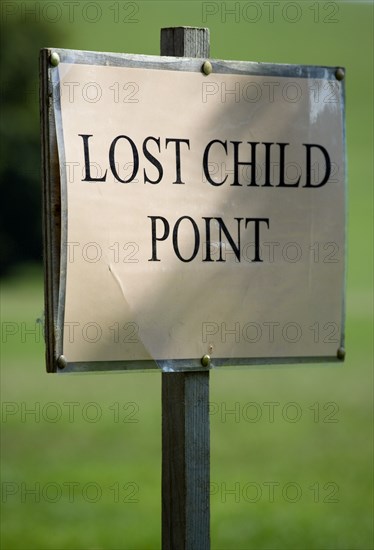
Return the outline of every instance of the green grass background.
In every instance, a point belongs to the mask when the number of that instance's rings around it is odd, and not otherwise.
[[[160,27],[184,25],[210,27],[212,57],[286,63],[337,65],[346,66],[348,175],[349,181],[348,264],[346,361],[343,366],[322,365],[211,372],[211,401],[219,412],[211,415],[211,479],[215,492],[211,498],[211,549],[343,549],[373,549],[373,415],[372,264],[373,148],[372,131],[373,53],[373,4],[366,2],[319,2],[319,22],[313,22],[317,2],[300,2],[302,18],[292,25],[277,10],[274,22],[270,24],[262,2],[263,15],[256,24],[219,13],[204,19],[202,2],[144,2],[136,2],[138,23],[115,23],[110,6],[117,4],[121,10],[124,2],[99,2],[103,15],[98,23],[88,23],[78,14],[75,21],[61,20],[68,37],[61,43],[37,44],[26,54],[37,58],[39,47],[48,46],[159,55]],[[20,332],[2,340],[1,373],[3,407],[15,407],[15,414],[2,417],[2,546],[3,550],[118,549],[153,549],[160,548],[161,376],[155,373],[54,376],[45,374],[43,340],[29,335],[24,342]],[[24,266],[2,282],[2,322],[32,327],[43,312],[42,273],[40,267]],[[64,489],[60,501],[52,503],[53,490],[38,503],[32,495],[22,498],[22,483],[30,489],[38,481],[44,488],[51,482]],[[242,416],[220,414],[224,407],[242,412],[250,401],[262,405],[263,418],[251,424]],[[63,412],[62,420],[51,422],[41,414],[39,422],[32,414],[23,418],[20,410],[38,405],[52,418],[54,407],[44,408],[54,402]],[[295,401],[303,412],[299,422],[289,422],[280,414],[283,406]],[[288,483],[297,483],[303,492],[298,502],[289,502],[294,493],[281,494]],[[93,415],[94,409],[84,408],[91,401],[101,408],[102,418],[92,423],[82,417],[83,412]],[[94,493],[88,491],[86,483],[96,483],[103,491],[98,502],[86,502]],[[273,423],[268,421],[266,402],[278,402]],[[74,502],[69,502],[66,482],[78,482]],[[257,483],[262,491],[258,502],[253,502],[255,489],[245,492],[248,483]],[[65,402],[76,402],[74,422],[69,422]],[[120,412],[120,422],[114,422],[113,403],[130,406]],[[7,496],[3,489],[8,481],[18,488],[18,494]],[[332,7],[337,6],[336,23],[324,22]],[[274,503],[268,497],[268,482],[276,482]],[[114,485],[121,485],[120,497],[127,502],[115,502]],[[335,487],[334,502],[326,502]]]

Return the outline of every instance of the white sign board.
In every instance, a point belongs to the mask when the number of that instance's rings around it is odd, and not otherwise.
[[[100,54],[59,50],[60,64],[50,68],[61,180],[61,272],[57,318],[60,329],[57,348],[64,359],[57,364],[67,371],[159,368],[165,371],[202,369],[201,357],[210,355],[211,366],[336,360],[342,357],[344,330],[345,204],[344,83],[335,77],[336,68],[288,66],[211,60],[213,72],[207,76],[200,70],[204,60]]]

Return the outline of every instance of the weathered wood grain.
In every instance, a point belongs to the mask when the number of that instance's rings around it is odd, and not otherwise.
[[[210,507],[209,498],[210,462],[209,395],[209,371],[188,373],[162,373],[162,546],[163,550],[208,550],[210,546]],[[200,57],[209,57],[209,29],[199,29],[187,27],[162,29],[161,34],[161,55]]]

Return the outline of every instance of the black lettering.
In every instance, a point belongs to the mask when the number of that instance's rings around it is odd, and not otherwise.
[[[219,231],[220,253],[220,258],[216,261],[227,261],[222,258],[222,231],[227,239],[238,261],[240,262],[240,223],[243,218],[234,218],[238,223],[238,244],[236,245],[225,224],[222,218],[215,218],[218,222],[219,226]]]
[[[260,223],[262,222],[266,223],[268,229],[269,227],[269,218],[246,218],[245,221],[245,228],[247,228],[247,224],[250,222],[254,222],[255,226],[255,255],[252,261],[255,262],[260,262],[264,261],[260,258]]]
[[[329,155],[327,151],[323,146],[316,144],[303,144],[306,149],[306,182],[304,187],[308,187],[315,188],[321,187],[326,184],[330,176],[331,172],[331,163]],[[312,147],[317,148],[321,151],[325,158],[325,162],[326,166],[325,174],[321,182],[314,185],[312,185],[311,170],[312,161],[311,160],[311,151]]]
[[[207,180],[211,185],[218,186],[222,185],[226,180],[227,178],[227,174],[226,176],[221,182],[217,182],[212,179],[209,172],[209,154],[211,146],[215,143],[218,143],[222,145],[227,155],[227,141],[223,142],[219,140],[215,139],[215,140],[210,141],[207,145],[204,151],[203,160],[203,165],[204,175]]]
[[[262,142],[265,147],[265,180],[263,186],[272,186],[271,179],[270,181],[271,173],[271,151],[270,153],[271,146],[275,143],[269,142]]]
[[[296,182],[287,184],[285,181],[285,148],[290,144],[288,143],[278,143],[280,151],[279,152],[279,183],[278,187],[298,187],[299,185],[300,179],[300,175]]]
[[[110,166],[113,174],[117,180],[123,183],[128,183],[132,181],[135,177],[138,171],[139,165],[139,158],[136,146],[132,139],[124,135],[120,135],[115,138],[110,146],[109,155]],[[124,139],[128,141],[132,149],[133,161],[133,171],[130,177],[125,180],[120,177],[117,171],[115,161],[115,148],[117,143],[120,139]]]
[[[208,217],[203,217],[204,221],[205,219],[206,237],[205,245],[206,247],[206,255],[204,259],[203,257],[203,262],[210,261],[214,261],[211,257],[211,248],[210,227],[210,221],[214,218]]]
[[[152,230],[152,258],[147,261],[161,261],[157,257],[157,245],[156,241],[162,241],[167,239],[169,235],[170,231],[169,223],[164,217],[158,216],[148,216],[151,220],[152,227],[151,232]],[[162,236],[156,237],[156,228],[157,220],[161,220],[164,226],[164,231]]]
[[[181,184],[186,183],[181,180],[181,160],[180,145],[181,143],[185,143],[188,145],[188,149],[190,149],[190,140],[186,139],[166,138],[166,144],[165,148],[167,148],[168,144],[171,143],[175,143],[176,155],[176,179],[177,180],[172,183]]]
[[[85,177],[82,181],[106,181],[107,169],[105,172],[104,176],[101,178],[92,178],[90,172],[90,167],[89,148],[88,141],[91,136],[92,138],[92,135],[77,134],[83,139],[84,152],[85,164]]]
[[[151,164],[157,168],[159,174],[157,179],[153,180],[148,177],[145,169],[143,169],[144,179],[144,183],[158,184],[161,180],[163,175],[163,169],[161,163],[148,151],[147,146],[148,142],[152,140],[157,144],[159,152],[161,151],[160,146],[160,138],[157,138],[150,136],[144,140],[143,145],[143,152],[145,157],[149,160]]]
[[[247,186],[257,186],[256,179],[256,148],[259,142],[247,142],[251,147],[251,161],[245,162],[239,161],[239,145],[244,142],[238,141],[230,141],[234,146],[234,180],[231,186],[239,186],[243,185],[239,181],[239,165],[244,165],[251,166],[251,181]]]
[[[191,217],[187,216],[182,216],[184,217],[179,218],[175,224],[173,231],[173,245],[174,251],[177,257],[183,262],[189,262],[193,260],[196,256],[198,252],[200,243],[200,237],[198,228],[196,223]],[[190,221],[192,225],[194,231],[195,241],[194,245],[194,249],[190,258],[183,258],[180,253],[178,242],[178,232],[180,223],[185,219]]]

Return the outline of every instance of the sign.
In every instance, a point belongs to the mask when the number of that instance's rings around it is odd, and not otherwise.
[[[211,60],[211,75],[201,70],[205,60],[54,50],[52,59],[44,52],[45,69],[53,100],[53,126],[50,121],[52,111],[44,117],[49,150],[56,134],[60,176],[61,232],[58,274],[51,258],[47,263],[47,290],[50,306],[49,370],[119,370],[157,368],[167,371],[204,369],[200,358],[209,354],[212,367],[249,364],[333,361],[343,358],[344,332],[345,210],[344,83],[337,68],[264,64]],[[46,219],[45,242],[51,246],[58,240],[54,221]],[[48,195],[49,177],[46,173],[46,217],[55,216]]]

